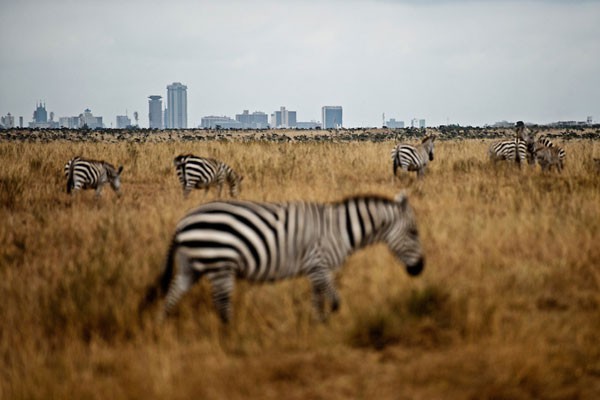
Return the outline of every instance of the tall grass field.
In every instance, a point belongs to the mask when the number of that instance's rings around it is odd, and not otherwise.
[[[488,140],[436,141],[435,158],[421,182],[412,173],[393,178],[390,152],[395,143],[274,143],[263,142],[71,143],[0,143],[0,399],[596,399],[600,398],[600,175],[592,159],[600,157],[600,142],[587,140],[556,141],[568,152],[564,172],[542,173],[539,167],[492,164],[487,160]],[[182,153],[219,158],[244,176],[239,198],[260,201],[305,200],[327,202],[362,193],[392,196],[405,189],[417,218],[427,263],[422,276],[411,278],[384,245],[373,246],[352,254],[337,276],[342,308],[325,323],[318,322],[313,312],[310,287],[306,278],[257,285],[238,280],[234,293],[232,324],[223,328],[212,306],[206,281],[197,284],[162,324],[155,320],[157,309],[138,317],[137,308],[147,286],[159,275],[176,222],[193,206],[216,199],[216,191],[194,191],[184,200],[172,159]],[[94,197],[94,190],[67,195],[63,166],[75,154],[124,166],[120,199],[107,185],[100,200]]]

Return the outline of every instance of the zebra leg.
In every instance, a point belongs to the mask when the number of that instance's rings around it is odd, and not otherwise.
[[[159,317],[159,320],[163,320],[172,310],[177,303],[181,298],[191,287],[197,280],[200,275],[194,272],[190,264],[188,257],[179,251],[177,256],[178,264],[178,270],[174,278],[171,282],[167,295],[163,312]]]
[[[102,184],[98,184],[95,191],[95,196],[96,198],[100,198],[101,197],[101,193],[103,188],[103,186]]]
[[[183,189],[183,193],[184,199],[187,199],[191,190],[189,187],[185,186]]]
[[[313,304],[317,314],[318,319],[323,322],[327,320],[327,317],[325,311],[325,299],[329,300],[331,303],[331,311],[334,312],[338,311],[339,307],[339,297],[336,290],[331,273],[328,269],[322,267],[318,268],[314,268],[308,275],[309,278],[312,284],[313,292]]]
[[[224,324],[228,324],[231,318],[231,294],[234,287],[235,277],[232,270],[227,269],[216,272],[212,272],[207,275],[211,283],[213,304],[221,320]]]

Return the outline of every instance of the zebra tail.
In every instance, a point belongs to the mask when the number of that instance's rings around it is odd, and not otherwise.
[[[67,194],[71,194],[72,190],[74,187],[74,169],[75,159],[72,159],[69,166],[69,170],[68,174],[66,192],[67,190]]]
[[[174,271],[174,258],[176,247],[176,242],[174,237],[171,242],[168,250],[163,273],[158,277],[156,281],[149,286],[143,299],[138,308],[138,312],[141,313],[155,302],[159,296],[167,294]]]

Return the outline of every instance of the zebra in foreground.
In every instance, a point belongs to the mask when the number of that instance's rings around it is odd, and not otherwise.
[[[87,159],[77,156],[67,162],[64,168],[64,173],[67,180],[66,190],[69,195],[74,191],[84,189],[95,189],[96,198],[100,196],[104,185],[108,182],[119,197],[121,194],[121,186],[120,177],[124,166],[121,166],[117,169],[111,164],[107,162]]]
[[[180,299],[201,276],[206,275],[211,283],[213,303],[223,323],[229,322],[231,312],[230,299],[235,279],[239,278],[254,282],[276,281],[297,276],[306,275],[312,284],[313,304],[320,320],[326,320],[326,302],[330,303],[332,313],[339,309],[339,299],[332,275],[354,251],[375,243],[384,242],[405,265],[408,273],[413,276],[420,274],[424,266],[424,259],[419,237],[415,215],[404,193],[393,199],[377,196],[350,197],[338,202],[326,204],[302,202],[282,203],[263,203],[233,200],[207,203],[190,212],[179,222],[169,248],[163,273],[154,284],[149,287],[139,309],[143,311],[157,299],[158,295],[167,295],[161,319],[169,313]]]
[[[393,176],[396,176],[398,168],[400,168],[404,171],[416,171],[417,178],[423,178],[428,162],[434,160],[434,147],[435,135],[428,135],[423,138],[421,144],[416,146],[405,144],[399,144],[393,149],[391,154],[393,162]]]
[[[243,178],[236,173],[233,169],[226,164],[216,159],[199,157],[191,154],[175,156],[174,163],[178,177],[183,189],[183,193],[186,198],[191,190],[195,188],[205,188],[205,195],[207,194],[210,187],[216,185],[218,190],[218,197],[221,197],[222,189],[225,179],[229,186],[231,197],[237,197]]]

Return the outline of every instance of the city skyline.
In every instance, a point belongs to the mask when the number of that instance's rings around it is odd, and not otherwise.
[[[386,118],[383,112],[381,125],[350,127],[343,125],[343,106],[321,106],[321,120],[299,121],[296,116],[296,111],[287,110],[284,105],[270,114],[259,111],[250,112],[246,109],[240,114],[235,114],[235,119],[223,114],[202,116],[200,123],[186,128],[169,128],[161,124],[161,120],[167,120],[167,108],[162,109],[162,96],[151,94],[148,98],[148,120],[150,129],[195,129],[199,128],[244,129],[326,129],[373,128],[382,127],[391,129],[408,127],[415,128],[437,127],[447,125],[491,127],[512,127],[516,121],[500,120],[479,125],[443,124],[435,125],[426,123],[426,119],[414,117],[406,119]],[[93,116],[90,109],[86,108],[80,115],[68,117],[56,116],[54,112],[47,110],[45,102],[41,100],[36,103],[31,122],[24,121],[24,116],[15,116],[9,112],[5,115],[0,115],[0,128],[43,128],[47,129],[60,128],[78,129],[86,126],[91,129],[103,128],[108,129],[147,128],[139,123],[137,110],[132,113],[136,123],[132,123],[127,112],[123,115],[116,115],[116,124],[103,122],[103,116]],[[593,116],[569,120],[555,120],[543,123],[532,121],[525,121],[526,124],[555,126],[586,125],[591,125],[595,123]]]
[[[188,85],[188,127],[198,126],[205,115],[234,115],[244,109],[271,111],[284,104],[302,120],[319,120],[322,105],[335,104],[344,106],[344,127],[381,126],[381,113],[407,120],[416,117],[426,119],[429,125],[455,124],[480,126],[502,120],[521,120],[545,123],[560,120],[581,120],[600,115],[600,57],[594,49],[600,48],[600,2],[589,0],[525,0],[521,2],[456,0],[353,0],[346,2],[338,0],[291,0],[285,4],[271,0],[258,0],[251,7],[239,0],[218,2],[179,0],[167,3],[155,1],[104,2],[56,0],[51,2],[27,0],[2,3],[0,15],[0,45],[2,69],[0,80],[0,114],[30,118],[34,101],[41,99],[59,116],[77,115],[87,107],[110,124],[127,109],[140,112],[140,126],[147,127],[147,95],[164,94],[165,83],[180,81]]]

